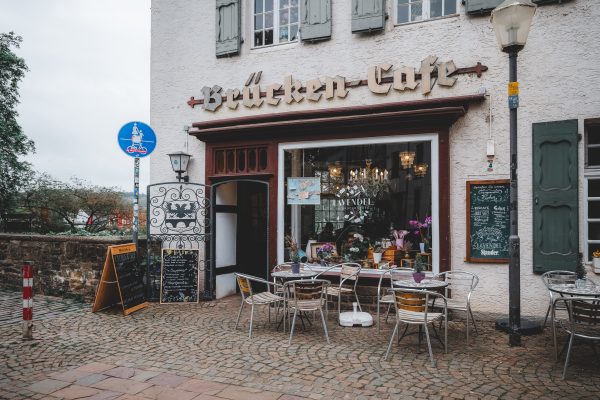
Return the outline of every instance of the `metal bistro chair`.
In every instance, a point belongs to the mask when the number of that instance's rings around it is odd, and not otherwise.
[[[544,321],[543,328],[545,328],[550,313],[552,313],[551,318],[555,317],[554,316],[554,306],[556,298],[560,297],[560,295],[550,290],[550,285],[563,284],[574,284],[577,279],[577,275],[575,272],[563,270],[554,270],[545,272],[541,277],[544,284],[547,287],[550,300]]]
[[[276,288],[281,285],[275,284],[266,280],[256,277],[239,273],[235,273],[236,278],[242,298],[242,300],[238,314],[235,327],[236,331],[238,326],[244,304],[248,304],[251,305],[251,310],[249,330],[249,338],[252,338],[252,328],[254,311],[255,305],[265,305],[269,306],[269,323],[270,321],[270,306],[273,304],[279,304],[284,301],[284,297],[271,292],[270,287],[272,286]],[[254,293],[252,287],[252,282],[255,282],[267,285],[267,292]]]
[[[435,367],[428,326],[429,323],[434,323],[439,320],[443,320],[444,324],[444,352],[447,353],[447,315],[446,298],[439,293],[433,291],[401,288],[394,288],[393,292],[395,303],[397,321],[390,338],[389,344],[384,359],[388,357],[394,337],[397,332],[399,336],[398,328],[401,322],[407,324],[405,331],[411,325],[419,325],[424,328],[431,362],[432,366]],[[429,303],[430,299],[441,299],[444,303],[443,312],[429,312]]]
[[[555,306],[559,303],[564,303],[565,307],[569,310],[569,320],[562,323],[563,328],[569,335],[568,348],[562,375],[562,379],[565,380],[568,365],[570,360],[572,346],[575,338],[590,340],[595,341],[600,341],[600,299],[591,297],[560,297],[555,299],[553,305]],[[595,355],[598,356],[594,347],[593,347]]]
[[[377,293],[377,315],[378,333],[380,333],[380,329],[381,324],[380,319],[380,309],[382,304],[387,304],[387,308],[385,320],[386,324],[388,318],[391,307],[395,302],[393,293],[389,287],[383,288],[382,285],[387,278],[391,281],[396,278],[397,272],[413,272],[412,268],[397,268],[399,267],[386,270],[381,274],[378,284]]]
[[[313,278],[316,280],[325,273],[333,269],[341,266],[340,275],[340,280],[338,285],[329,287],[326,294],[326,301],[328,297],[337,297],[338,301],[338,316],[341,311],[341,299],[342,295],[350,296],[353,294],[358,304],[359,311],[362,311],[362,309],[357,295],[356,288],[361,267],[359,263],[343,263],[332,266],[321,272]]]
[[[447,308],[450,310],[464,311],[466,314],[466,335],[467,345],[469,344],[469,340],[470,318],[471,318],[476,334],[477,332],[476,320],[473,315],[471,307],[471,298],[474,290],[478,284],[479,278],[477,275],[470,272],[457,270],[438,273],[433,279],[445,280],[448,284],[445,288],[444,295],[447,300]],[[452,298],[448,297],[450,291]]]
[[[326,303],[326,297],[327,289],[330,284],[329,281],[321,279],[313,279],[309,280],[301,280],[289,281],[284,284],[284,292],[288,297],[286,302],[288,311],[294,311],[288,344],[291,344],[297,317],[299,313],[311,311],[319,311],[326,339],[328,344],[330,343],[327,327],[326,320],[323,313],[323,307]]]

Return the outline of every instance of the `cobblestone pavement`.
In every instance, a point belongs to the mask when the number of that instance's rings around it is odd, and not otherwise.
[[[116,310],[92,314],[89,307],[63,300],[48,298],[43,301],[38,295],[34,315],[45,315],[44,319],[34,321],[34,341],[21,341],[21,322],[3,318],[0,327],[0,398],[72,399],[78,398],[159,399],[266,399],[289,400],[301,398],[320,399],[345,398],[349,399],[460,398],[553,399],[566,398],[597,399],[600,392],[600,366],[593,352],[584,343],[575,347],[567,380],[560,381],[562,362],[554,362],[549,328],[541,335],[523,338],[523,347],[509,348],[505,334],[494,330],[493,322],[479,322],[479,331],[468,348],[465,343],[464,324],[459,321],[450,323],[448,355],[437,344],[433,348],[438,367],[431,367],[425,347],[416,355],[416,337],[408,337],[392,348],[392,355],[388,361],[382,359],[393,324],[387,324],[379,335],[376,328],[344,328],[337,326],[332,317],[329,322],[331,345],[326,345],[319,322],[296,333],[291,346],[287,344],[287,336],[268,324],[265,309],[256,316],[253,339],[247,337],[248,313],[244,313],[239,331],[233,330],[240,298],[233,297],[214,302],[189,305],[152,305],[125,318]],[[14,313],[5,309],[19,304],[19,293],[0,291],[2,313]],[[43,312],[44,305],[54,312]]]

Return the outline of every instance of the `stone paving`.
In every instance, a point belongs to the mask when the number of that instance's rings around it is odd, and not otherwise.
[[[268,324],[266,309],[257,314],[253,339],[247,337],[248,313],[244,313],[238,332],[233,329],[240,299],[235,296],[214,302],[185,305],[164,305],[154,304],[125,318],[118,310],[91,314],[89,307],[66,300],[36,297],[34,312],[34,341],[21,340],[21,323],[5,316],[15,314],[6,307],[20,306],[20,293],[0,291],[0,399],[32,398],[37,399],[175,399],[179,400],[242,399],[291,400],[304,398],[315,399],[404,399],[421,398],[444,399],[557,399],[568,398],[597,399],[600,392],[600,362],[584,343],[575,347],[567,380],[560,381],[562,362],[554,362],[549,328],[541,335],[523,338],[523,347],[508,348],[506,335],[495,330],[492,321],[479,321],[479,331],[468,348],[465,343],[463,321],[455,321],[450,323],[448,355],[438,344],[433,347],[437,368],[430,366],[425,346],[417,355],[415,337],[408,337],[392,348],[392,355],[388,361],[382,359],[393,324],[385,325],[379,335],[376,328],[343,328],[336,325],[332,316],[329,322],[331,345],[326,344],[319,323],[298,331],[290,346],[285,334]]]

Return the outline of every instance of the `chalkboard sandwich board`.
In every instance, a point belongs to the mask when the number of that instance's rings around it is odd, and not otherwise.
[[[509,259],[508,248],[510,213],[510,191],[509,180],[482,180],[480,181],[467,181],[466,195],[467,199],[467,249],[466,262],[485,263],[507,263]]]
[[[198,302],[198,295],[199,277],[198,270],[199,250],[169,249],[162,249],[161,287],[160,288],[160,303],[181,303]]]
[[[145,286],[143,282],[143,276],[138,266],[137,259],[137,250],[135,244],[123,244],[125,245],[109,246],[95,300],[92,310],[94,312],[118,305],[122,305],[123,314],[127,315],[149,305],[145,300]]]

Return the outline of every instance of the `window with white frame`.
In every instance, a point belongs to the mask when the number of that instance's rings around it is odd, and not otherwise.
[[[254,19],[253,23],[254,37],[254,47],[258,47],[270,45],[297,41],[298,37],[299,19],[299,0],[254,0]]]
[[[584,190],[585,200],[584,206],[586,219],[585,229],[586,251],[587,260],[591,261],[593,252],[600,248],[600,119],[585,120],[585,186]]]
[[[396,24],[414,22],[441,17],[458,13],[457,12],[457,0],[396,0]]]

